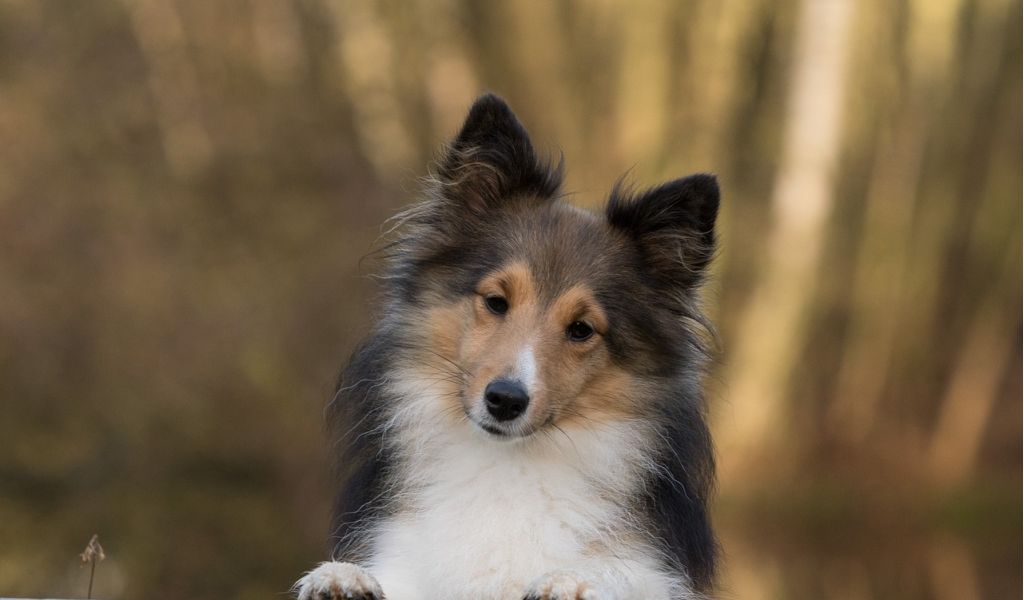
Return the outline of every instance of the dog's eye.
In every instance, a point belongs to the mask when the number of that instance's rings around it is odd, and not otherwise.
[[[500,296],[487,296],[485,299],[485,303],[489,311],[496,315],[502,315],[506,314],[509,308],[508,301],[504,298]]]
[[[583,321],[575,321],[567,327],[566,332],[567,337],[572,341],[577,342],[581,342],[587,340],[593,335],[594,331],[592,327]]]

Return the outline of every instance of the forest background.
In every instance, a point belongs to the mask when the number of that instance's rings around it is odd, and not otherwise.
[[[697,171],[717,172],[723,189],[720,252],[705,301],[718,327],[720,354],[708,383],[721,475],[714,511],[724,548],[721,598],[956,599],[1016,597],[1021,587],[1021,20],[1021,4],[1013,0],[514,0],[298,1],[261,0],[1,0],[0,10],[0,595],[84,596],[88,574],[76,555],[95,532],[109,555],[97,570],[95,597],[173,600],[280,598],[299,574],[324,557],[330,494],[321,412],[341,363],[372,320],[374,287],[362,262],[387,217],[416,198],[418,183],[478,92],[491,89],[507,97],[544,151],[564,152],[572,201],[597,208],[620,174],[643,186]]]

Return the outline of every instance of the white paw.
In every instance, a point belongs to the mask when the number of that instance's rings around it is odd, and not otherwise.
[[[384,595],[378,582],[362,568],[351,563],[337,562],[324,562],[301,578],[295,585],[298,600],[384,600]]]
[[[604,595],[592,584],[570,572],[559,571],[546,574],[532,583],[525,594],[522,600],[604,600]]]

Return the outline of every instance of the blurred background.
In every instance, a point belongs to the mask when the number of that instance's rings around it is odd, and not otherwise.
[[[722,248],[705,300],[719,328],[721,352],[708,384],[722,476],[714,512],[725,550],[722,599],[1016,599],[1021,590],[1021,251],[1022,193],[1021,4],[1013,0],[556,0],[552,1],[100,0],[90,2],[0,0],[0,594],[84,598],[89,575],[76,556],[97,532],[109,558],[98,566],[94,597],[168,599],[280,598],[300,573],[324,557],[330,497],[322,412],[337,370],[371,321],[374,289],[363,259],[388,216],[412,201],[440,143],[455,132],[474,96],[488,88],[506,96],[544,150],[565,153],[573,202],[599,208],[614,180],[626,171],[642,186],[697,171],[715,171],[723,185]]]

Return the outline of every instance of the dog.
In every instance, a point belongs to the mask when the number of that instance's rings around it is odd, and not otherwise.
[[[714,482],[714,453],[706,421],[701,379],[709,355],[710,325],[700,311],[698,293],[715,250],[719,188],[714,175],[696,174],[639,192],[617,183],[602,215],[573,206],[561,196],[562,168],[537,154],[523,125],[501,98],[487,93],[474,102],[457,137],[443,150],[420,203],[398,216],[391,238],[383,247],[381,317],[343,372],[328,411],[340,487],[333,517],[333,558],[304,575],[294,586],[299,600],[372,599],[536,600],[703,599],[713,586],[717,549],[707,509]]]

